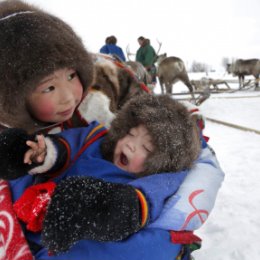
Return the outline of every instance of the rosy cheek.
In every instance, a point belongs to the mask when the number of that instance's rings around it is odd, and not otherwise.
[[[38,120],[46,122],[51,121],[52,118],[55,113],[55,107],[53,103],[49,101],[46,101],[38,103],[38,107],[35,110],[35,116],[36,116]]]
[[[130,169],[131,167],[130,172],[137,173],[139,173],[143,171],[144,167],[144,163],[145,159],[141,157],[142,158],[138,157],[135,157],[131,162]]]

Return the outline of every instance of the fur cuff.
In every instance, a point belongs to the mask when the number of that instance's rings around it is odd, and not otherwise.
[[[47,153],[44,161],[41,165],[34,168],[29,171],[29,175],[30,173],[32,175],[46,172],[51,169],[54,165],[57,159],[57,150],[54,144],[51,139],[52,138],[46,137],[45,138],[46,147]]]

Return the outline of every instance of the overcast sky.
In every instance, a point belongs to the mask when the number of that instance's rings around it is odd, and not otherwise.
[[[157,51],[158,45],[157,40],[162,42],[161,53],[166,51],[168,55],[178,56],[183,59],[186,65],[190,65],[194,60],[210,64],[220,64],[223,57],[234,58],[260,58],[260,0],[217,0],[215,1],[207,0],[143,0],[119,1],[121,0],[70,0],[26,0],[29,2],[34,3],[56,15],[68,22],[82,38],[87,48],[94,52],[98,52],[104,41],[107,36],[114,35],[118,38],[118,44],[125,50],[128,44],[131,52],[135,52],[138,47],[136,39],[141,35],[150,38],[152,44]]]

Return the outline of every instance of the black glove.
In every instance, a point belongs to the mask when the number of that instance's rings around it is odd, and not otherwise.
[[[5,130],[1,132],[0,137],[0,178],[8,180],[16,179],[17,178],[26,175],[32,167],[31,165],[26,164],[25,165],[23,161],[25,152],[30,148],[26,144],[26,140],[34,140],[34,136],[29,136],[24,130],[20,129],[11,128]]]
[[[51,202],[48,207],[46,216],[43,224],[42,239],[42,243],[50,252],[55,254],[66,251],[74,244],[81,239],[87,239],[101,241],[118,241],[127,237],[141,228],[140,211],[139,201],[135,189],[129,185],[104,182],[105,181],[87,177],[71,177],[64,180],[58,184],[52,197]]]

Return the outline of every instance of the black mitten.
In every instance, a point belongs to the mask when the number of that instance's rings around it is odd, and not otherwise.
[[[52,197],[51,202],[48,207],[46,216],[43,224],[42,241],[43,245],[51,252],[55,254],[66,251],[74,244],[81,239],[87,239],[101,241],[118,241],[127,237],[141,228],[140,211],[139,201],[135,189],[129,185],[104,182],[105,181],[87,177],[71,177],[64,180],[58,184]]]
[[[31,166],[23,163],[25,152],[30,148],[26,144],[26,140],[33,140],[33,137],[28,135],[24,130],[20,129],[11,128],[5,130],[1,132],[0,137],[0,178],[8,180],[16,179],[17,178],[26,175],[31,167]]]

